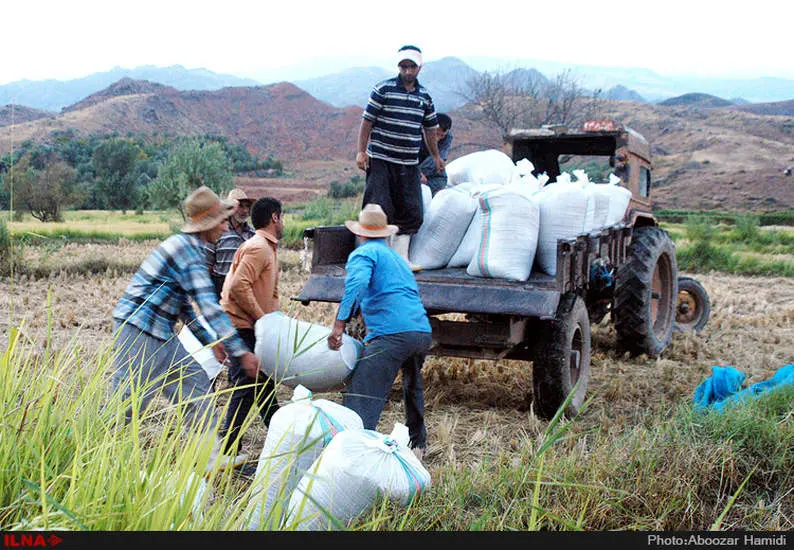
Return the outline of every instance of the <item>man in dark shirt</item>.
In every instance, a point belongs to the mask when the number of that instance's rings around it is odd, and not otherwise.
[[[417,77],[422,67],[422,53],[416,46],[403,46],[398,52],[399,75],[375,84],[363,114],[359,133],[356,160],[358,168],[366,171],[366,181],[363,204],[379,204],[386,214],[390,223],[399,227],[399,232],[391,239],[391,245],[411,266],[414,271],[422,268],[408,262],[408,251],[411,236],[417,232],[422,223],[423,213],[421,188],[418,164],[424,129],[427,139],[427,146],[439,172],[443,171],[445,164],[439,154],[436,142],[437,117],[431,97],[426,89],[419,84]]]
[[[424,140],[421,147],[419,160],[420,164],[420,174],[421,182],[429,187],[433,196],[439,191],[447,186],[447,175],[445,170],[438,172],[436,168],[435,162],[428,149]],[[451,128],[452,122],[450,117],[444,113],[438,113],[437,117],[439,125],[437,132],[437,136],[438,140],[437,147],[442,160],[446,163],[448,159],[449,153],[453,139]]]
[[[228,230],[222,234],[216,243],[206,243],[204,248],[207,260],[207,267],[210,273],[218,300],[220,300],[221,292],[225,278],[228,272],[235,253],[241,244],[254,235],[255,231],[248,222],[252,201],[243,190],[235,188],[230,191],[227,200],[236,200],[238,205],[228,220]]]

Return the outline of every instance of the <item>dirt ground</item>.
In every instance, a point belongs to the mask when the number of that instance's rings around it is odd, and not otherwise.
[[[677,405],[690,402],[696,386],[711,374],[711,367],[731,365],[747,374],[747,385],[765,380],[781,367],[794,361],[794,280],[709,274],[695,276],[710,293],[712,315],[707,327],[698,335],[675,333],[671,345],[659,359],[625,357],[614,350],[615,333],[607,319],[593,328],[593,354],[588,395],[593,400],[576,421],[584,427],[606,433],[618,432],[647,419],[647,414],[666,418]],[[430,356],[424,369],[429,447],[426,462],[431,471],[446,465],[474,465],[511,449],[540,434],[546,425],[531,413],[531,363],[513,361],[493,362]],[[50,318],[53,346],[62,347],[73,341],[87,352],[104,348],[111,339],[111,314],[131,275],[109,273],[99,276],[55,275],[45,280],[0,280],[0,350],[5,348],[10,327],[23,326],[24,332],[40,346],[45,342]],[[281,250],[281,309],[305,320],[330,326],[336,307],[329,304],[302,305],[289,299],[297,295],[306,277],[298,251]],[[391,432],[395,422],[403,421],[398,383],[382,417],[378,431]],[[107,248],[104,253],[117,255],[134,264],[143,259],[156,242]],[[267,431],[259,422],[245,436],[244,447],[252,456],[259,456]],[[290,398],[292,390],[283,386],[278,395],[282,402]],[[341,401],[341,394],[318,394],[322,398]]]

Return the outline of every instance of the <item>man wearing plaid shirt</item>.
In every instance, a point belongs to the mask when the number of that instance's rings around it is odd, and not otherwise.
[[[183,401],[188,417],[194,426],[207,433],[214,433],[217,422],[213,401],[207,397],[212,383],[206,372],[184,348],[175,333],[175,325],[179,319],[189,326],[201,343],[211,347],[216,359],[222,363],[228,353],[239,360],[242,368],[253,379],[259,370],[259,359],[245,345],[219,304],[206,265],[204,243],[216,241],[227,228],[227,219],[237,205],[236,201],[221,201],[210,188],[203,186],[192,193],[184,202],[187,221],[180,234],[171,236],[158,246],[142,264],[113,312],[115,342],[113,388],[123,390],[124,399],[131,397],[134,388],[141,402],[140,411],[144,411],[158,390],[175,403]],[[220,438],[216,435],[212,440],[213,445],[207,470],[243,465],[247,458],[244,454],[233,458],[222,455]],[[198,320],[192,300],[217,336],[206,330]],[[131,407],[127,412],[127,421],[131,420]]]

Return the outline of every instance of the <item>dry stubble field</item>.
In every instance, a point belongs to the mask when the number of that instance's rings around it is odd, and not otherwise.
[[[614,351],[614,332],[607,320],[593,327],[593,356],[588,394],[593,400],[574,424],[574,431],[582,433],[593,431],[616,435],[652,417],[665,418],[677,405],[691,401],[695,387],[710,375],[712,365],[730,365],[746,373],[749,385],[769,378],[779,367],[794,362],[794,280],[779,278],[752,278],[715,274],[697,276],[711,295],[712,315],[709,323],[699,335],[674,334],[672,346],[658,359],[624,357]],[[511,454],[543,432],[546,424],[533,416],[528,396],[531,386],[531,364],[507,361],[497,363],[430,356],[424,368],[429,446],[426,462],[431,473],[445,466],[474,466],[502,454]],[[111,337],[111,313],[131,276],[125,272],[90,276],[61,273],[42,280],[0,278],[0,332],[5,343],[10,326],[18,326],[24,320],[24,332],[41,344],[47,336],[48,317],[51,319],[53,345],[57,348],[74,342],[87,352],[107,346]],[[297,250],[281,250],[281,307],[302,319],[330,326],[336,307],[328,304],[302,305],[289,299],[297,294],[306,276]],[[57,252],[59,263],[67,264],[87,255],[112,257],[130,265],[137,265],[157,243],[152,242],[121,245],[69,245]],[[403,417],[398,382],[383,415],[379,430],[387,433]],[[259,422],[245,435],[244,449],[258,457],[267,432]],[[48,260],[29,252],[25,262],[43,262]],[[279,389],[280,401],[290,398],[290,388]],[[340,394],[321,394],[323,398],[340,401]],[[49,293],[52,308],[46,308]]]

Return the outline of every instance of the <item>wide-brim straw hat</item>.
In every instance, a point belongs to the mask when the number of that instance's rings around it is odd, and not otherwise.
[[[211,229],[229,217],[237,206],[237,199],[221,200],[213,190],[206,186],[201,186],[192,192],[184,201],[184,212],[187,220],[181,231],[189,234]]]
[[[360,236],[376,238],[387,237],[395,234],[399,230],[398,226],[387,224],[387,217],[380,205],[374,204],[367,204],[359,215],[358,221],[350,220],[345,222],[346,227],[353,233]]]
[[[240,203],[251,205],[254,201],[253,199],[249,198],[244,190],[237,188],[233,188],[229,193],[227,197],[228,200],[236,200]]]

